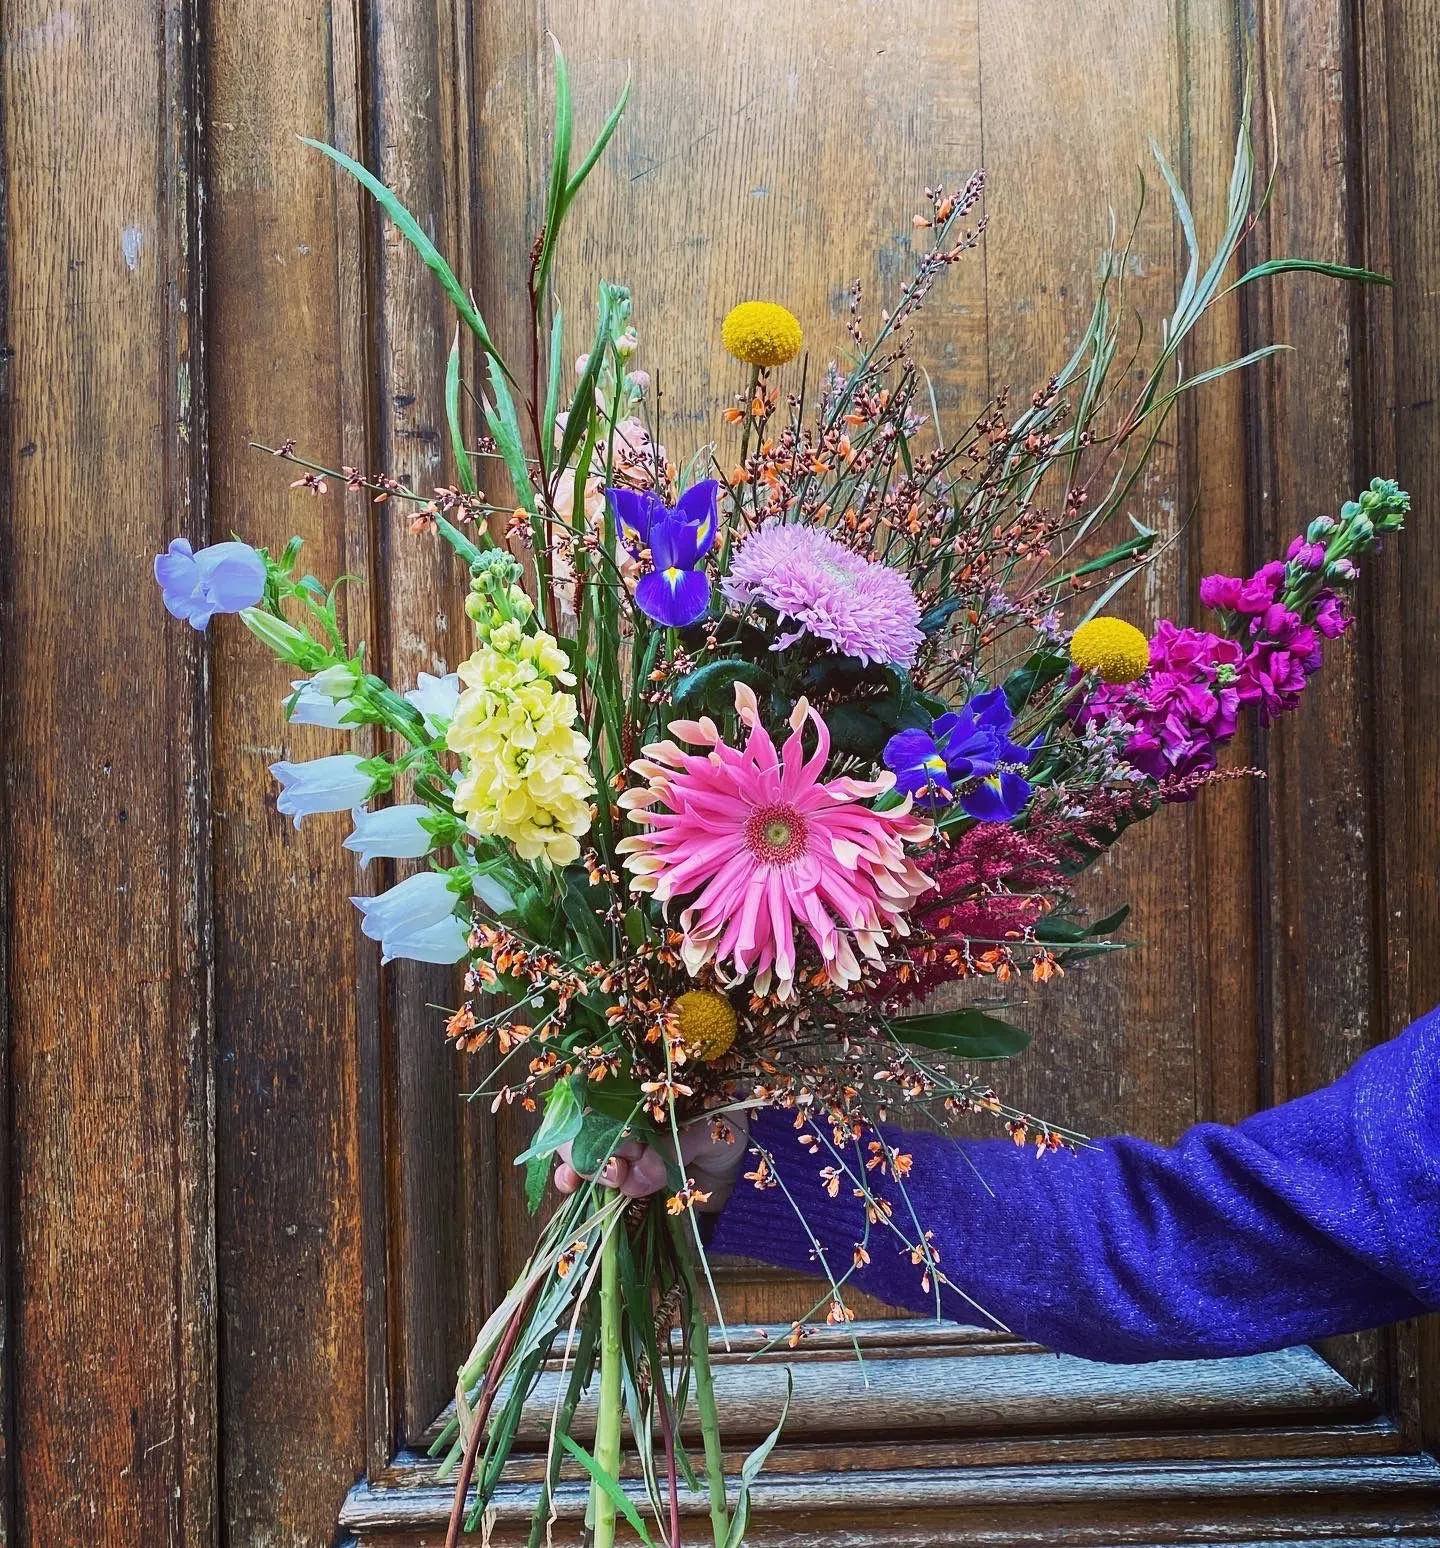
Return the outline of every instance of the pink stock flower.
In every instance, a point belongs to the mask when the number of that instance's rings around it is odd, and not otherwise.
[[[790,998],[796,973],[796,928],[802,928],[818,948],[827,978],[842,989],[859,981],[863,957],[878,964],[889,933],[908,935],[906,911],[933,883],[905,854],[905,844],[920,845],[931,837],[932,825],[912,814],[910,799],[883,813],[861,804],[892,788],[893,775],[869,782],[846,777],[821,781],[831,743],[825,724],[802,698],[790,718],[792,732],[779,752],[760,722],[754,691],[739,683],[735,705],[750,734],[742,750],[728,746],[710,719],[671,722],[673,735],[707,752],[687,753],[672,740],[650,745],[631,768],[646,781],[619,797],[634,822],[651,830],[621,840],[635,888],[664,901],[690,899],[680,916],[684,964],[693,976],[706,962],[730,963],[735,981],[754,971],[756,991]],[[802,741],[807,721],[815,729],[816,749],[807,759]]]

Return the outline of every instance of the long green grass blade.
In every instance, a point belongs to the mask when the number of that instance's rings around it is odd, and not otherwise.
[[[485,322],[451,268],[419,223],[394,193],[364,166],[343,152],[325,142],[302,136],[302,142],[321,152],[350,174],[370,192],[445,289],[465,322],[504,374],[510,374],[494,345]]]
[[[468,494],[476,494],[478,487],[469,453],[464,443],[460,411],[460,334],[458,324],[447,361],[445,392],[445,405],[457,480],[461,489]]]
[[[1278,258],[1261,263],[1243,273],[1220,294],[1225,295],[1254,280],[1290,272],[1314,272],[1333,278],[1362,284],[1393,285],[1392,278],[1366,269],[1322,261],[1297,258]]]
[[[554,443],[554,434],[563,364],[563,317],[561,307],[556,302],[551,329],[545,403],[542,423],[544,444],[539,450],[542,462],[547,465]],[[579,509],[578,499],[575,506]]]
[[[487,423],[511,478],[517,502],[532,515],[536,512],[535,495],[525,454],[514,400],[503,375],[492,367],[490,374],[491,400],[485,402],[484,407]]]
[[[565,198],[566,208],[572,202],[616,131],[629,99],[631,84],[628,78],[620,96],[592,146],[567,186]]]
[[[594,402],[596,387],[611,338],[611,320],[613,308],[613,287],[602,282],[599,289],[599,310],[595,336],[585,370],[578,383],[567,419],[556,466],[563,470],[568,466],[596,412]]]

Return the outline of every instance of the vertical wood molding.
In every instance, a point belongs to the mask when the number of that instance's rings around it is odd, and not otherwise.
[[[1440,614],[1440,532],[1433,517],[1440,500],[1440,14],[1429,0],[1353,0],[1365,128],[1369,232],[1396,279],[1393,296],[1376,297],[1373,309],[1385,331],[1373,332],[1368,374],[1372,387],[1370,422],[1377,458],[1392,449],[1396,476],[1413,497],[1415,515],[1405,536],[1378,571],[1375,609],[1377,648],[1387,653],[1374,689],[1388,732],[1382,752],[1389,868],[1383,900],[1393,973],[1387,1031],[1440,1001],[1440,893],[1435,880],[1440,814],[1435,772],[1440,763],[1440,646],[1434,621]],[[1414,1384],[1412,1413],[1422,1444],[1440,1451],[1440,1316],[1431,1316],[1413,1332]]]
[[[0,29],[0,1548],[14,1548],[15,1464],[13,1321],[17,1285],[13,1273],[13,1239],[16,1201],[12,1176],[13,1107],[11,1094],[9,981],[11,892],[9,856],[10,753],[16,742],[11,723],[9,621],[15,608],[9,578],[15,573],[11,407],[14,350],[10,342],[9,298],[10,228],[10,179],[7,154],[9,85],[5,33]]]
[[[9,394],[4,631],[9,1007],[9,1357],[15,1380],[8,1460],[15,1543],[211,1544],[216,1529],[215,1348],[207,746],[204,717],[205,645],[156,608],[148,561],[176,533],[207,541],[201,222],[204,106],[198,0],[129,0],[86,13],[14,0],[3,7]]]
[[[309,817],[300,831],[276,812],[271,761],[329,755],[343,746],[333,732],[285,724],[280,708],[295,673],[272,660],[233,619],[214,624],[214,821],[217,1014],[217,1207],[221,1332],[220,1388],[221,1510],[230,1545],[330,1543],[339,1502],[366,1464],[367,1361],[361,1130],[366,1024],[356,1005],[374,954],[358,950],[353,857],[342,849],[345,815]],[[331,581],[351,570],[361,582],[343,590],[347,629],[364,636],[369,587],[343,489],[320,497],[289,487],[296,471],[250,447],[293,439],[305,454],[331,467],[363,461],[364,303],[357,266],[359,197],[299,135],[354,146],[357,120],[355,56],[334,45],[331,10],[296,0],[224,0],[209,15],[210,129],[209,268],[216,297],[208,325],[213,526],[280,552],[292,533],[304,539],[302,569]]]
[[[434,1008],[459,1001],[458,972],[399,960],[382,973],[382,1005],[388,1032],[388,1194],[392,1205],[390,1264],[398,1431],[417,1434],[453,1390],[455,1371],[474,1331],[468,1313],[463,1213],[464,1121],[460,1062],[443,1035],[443,1018]],[[460,216],[469,185],[467,71],[458,56],[469,35],[468,0],[386,0],[371,7],[368,32],[370,165],[426,229],[460,274],[467,274],[469,223]],[[425,495],[451,480],[443,385],[455,314],[428,271],[392,225],[372,205],[374,354],[373,399],[374,453],[379,470]],[[419,673],[452,670],[469,650],[469,625],[463,611],[465,578],[445,545],[409,531],[407,507],[392,501],[380,507],[376,546],[383,607],[375,619],[374,648],[383,673],[402,691],[414,686]],[[397,880],[414,867],[390,866],[388,879]]]

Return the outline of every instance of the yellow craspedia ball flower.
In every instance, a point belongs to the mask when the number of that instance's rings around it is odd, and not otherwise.
[[[734,1008],[726,997],[713,991],[693,990],[680,995],[675,1001],[673,1007],[678,1019],[679,1030],[690,1056],[701,1062],[709,1062],[719,1058],[729,1051],[735,1040],[738,1024]]]
[[[1082,623],[1073,633],[1070,646],[1070,658],[1082,671],[1095,672],[1106,684],[1122,684],[1135,681],[1144,674],[1150,664],[1150,649],[1145,635],[1133,625],[1118,618],[1101,616]]]
[[[798,354],[803,344],[803,333],[799,320],[784,305],[763,301],[746,301],[735,306],[727,315],[722,326],[722,340],[725,348],[735,358],[758,367],[774,367],[788,362]]]

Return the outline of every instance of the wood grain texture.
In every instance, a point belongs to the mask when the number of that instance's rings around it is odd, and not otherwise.
[[[452,970],[396,961],[384,973],[384,1012],[388,1027],[387,1079],[394,1321],[398,1344],[397,1433],[417,1433],[453,1391],[455,1369],[478,1324],[479,1296],[466,1300],[461,1064],[443,1038],[443,1016],[432,1007],[459,1004],[458,974]],[[468,228],[461,191],[468,187],[468,135],[453,91],[469,28],[468,5],[406,0],[374,8],[370,42],[372,164],[463,274],[468,270]],[[454,329],[454,310],[398,231],[372,208],[376,290],[373,466],[418,491],[451,483],[443,393],[445,362]],[[406,508],[393,502],[380,508],[376,553],[384,609],[376,621],[379,669],[402,690],[415,686],[418,673],[452,670],[469,651],[469,626],[463,612],[466,576],[443,543],[409,534]],[[409,866],[382,880],[399,880]]]
[[[96,1541],[119,1544],[208,1543],[215,1524],[213,1221],[211,1211],[210,1023],[204,926],[207,769],[200,709],[203,651],[129,596],[148,587],[149,559],[175,530],[206,535],[195,137],[199,113],[193,13],[186,5],[119,4],[92,14],[18,2],[3,7],[10,420],[4,611],[6,809],[9,826],[9,1104],[10,1357],[13,1379],[13,1542]],[[106,112],[54,112],[54,103],[103,103]],[[135,726],[165,727],[167,757]]]
[[[1150,1433],[1179,1424],[1209,1432],[1283,1424],[1303,1418],[1318,1426],[1371,1417],[1371,1406],[1319,1356],[1307,1349],[1213,1362],[1161,1362],[1129,1369],[1014,1347],[970,1354],[942,1343],[937,1350],[869,1350],[860,1366],[850,1348],[763,1360],[719,1359],[715,1365],[717,1397],[726,1444],[740,1456],[772,1430],[786,1399],[787,1372],[794,1385],[781,1450],[849,1447],[859,1453],[867,1442],[895,1434],[913,1443],[1021,1434]],[[542,1377],[519,1425],[517,1450],[543,1454],[563,1377],[552,1371]],[[578,1411],[578,1437],[593,1434],[593,1405],[586,1400]],[[691,1412],[685,1433],[699,1426]]]
[[[1060,1469],[1038,1476],[1032,1468],[925,1469],[908,1476],[857,1470],[823,1477],[763,1473],[754,1490],[755,1514],[748,1542],[797,1548],[819,1542],[851,1548],[906,1548],[941,1544],[964,1548],[1012,1548],[1033,1544],[1096,1548],[1122,1544],[1243,1544],[1437,1543],[1440,1523],[1433,1499],[1437,1468],[1432,1459],[1397,1459],[1205,1465],[1118,1464]],[[422,1487],[383,1494],[357,1490],[342,1519],[364,1545],[415,1548],[434,1543],[438,1490]],[[533,1487],[503,1485],[497,1497],[495,1544],[522,1542]],[[555,1541],[578,1544],[584,1491],[573,1482],[556,1492],[562,1517]],[[703,1500],[686,1494],[682,1507],[687,1517],[703,1516]]]
[[[281,711],[290,673],[262,656],[244,630],[225,618],[214,623],[214,843],[217,1030],[217,1194],[221,1335],[222,1512],[229,1543],[326,1544],[333,1535],[335,1509],[365,1461],[365,1388],[356,981],[370,955],[356,953],[353,866],[339,844],[349,825],[342,815],[310,818],[299,832],[275,812],[271,761],[338,751],[333,732],[286,726]],[[249,446],[292,438],[333,467],[345,458],[355,409],[341,370],[354,361],[337,250],[347,210],[328,163],[296,138],[349,133],[344,69],[331,73],[331,40],[323,12],[259,1],[222,6],[211,16],[210,275],[217,297],[210,334],[213,525],[218,533],[237,532],[278,552],[293,531],[305,538],[305,568],[330,579],[344,572],[352,556],[338,491],[322,500],[288,486],[294,473]],[[361,588],[347,593],[351,629],[364,637],[367,600]]]
[[[1381,383],[1373,419],[1393,437],[1398,477],[1413,494],[1415,512],[1403,555],[1391,556],[1384,599],[1399,640],[1398,677],[1385,680],[1386,698],[1401,724],[1398,793],[1392,764],[1386,795],[1403,799],[1404,856],[1390,898],[1388,921],[1403,926],[1409,939],[1407,999],[1393,1010],[1389,1026],[1440,1003],[1440,960],[1432,946],[1440,936],[1440,898],[1433,859],[1440,842],[1440,809],[1436,772],[1440,763],[1440,531],[1430,514],[1440,507],[1440,15],[1424,0],[1405,0],[1385,7],[1384,59],[1367,59],[1374,117],[1385,104],[1385,164],[1373,169],[1372,182],[1389,190],[1383,209],[1394,278],[1394,330],[1372,354],[1372,368]],[[1440,1451],[1440,1318],[1431,1317],[1422,1327],[1418,1390],[1424,1444]],[[1382,348],[1393,341],[1393,356]]]
[[[390,507],[336,489],[318,502],[246,443],[292,436],[320,460],[386,471],[424,488],[451,481],[440,391],[452,323],[428,276],[361,195],[294,136],[329,138],[389,180],[456,265],[507,352],[526,348],[520,265],[538,226],[555,32],[570,58],[582,142],[630,77],[633,106],[561,244],[568,361],[587,347],[597,277],[632,280],[644,366],[660,379],[666,447],[683,460],[741,384],[716,342],[722,313],[743,295],[776,295],[804,317],[814,369],[840,351],[852,279],[872,320],[902,282],[922,185],[989,169],[986,248],[951,274],[921,318],[920,351],[948,425],[1008,383],[1023,397],[1066,354],[1087,311],[1111,205],[1124,226],[1142,167],[1150,184],[1127,293],[1154,320],[1169,307],[1180,253],[1146,142],[1152,133],[1193,189],[1203,238],[1216,232],[1248,58],[1283,157],[1281,195],[1251,240],[1252,257],[1296,251],[1393,270],[1394,299],[1299,275],[1220,307],[1194,344],[1191,371],[1277,336],[1297,353],[1193,399],[1134,504],[1141,519],[1184,536],[1125,608],[1139,620],[1194,606],[1198,577],[1264,558],[1299,525],[1391,466],[1416,497],[1413,527],[1367,578],[1355,638],[1337,648],[1298,717],[1233,749],[1273,777],[1162,815],[1091,879],[1094,898],[1132,897],[1141,951],[1072,978],[1063,1005],[1035,1010],[1036,1052],[1003,1075],[1017,1101],[1089,1128],[1171,1137],[1197,1118],[1229,1119],[1326,1081],[1440,996],[1437,807],[1440,439],[1440,22],[1428,0],[1077,0],[619,6],[614,0],[347,0],[320,10],[281,0],[195,0],[120,0],[103,12],[0,0],[4,263],[0,263],[0,642],[5,940],[0,977],[0,1544],[327,1545],[355,1478],[343,1529],[391,1546],[441,1541],[445,1503],[410,1450],[449,1398],[455,1364],[529,1245],[514,1154],[530,1119],[460,1102],[479,1074],[447,1053],[434,1010],[454,995],[449,973],[380,967],[346,897],[396,879],[351,870],[338,815],[294,829],[274,813],[269,761],[336,750],[331,733],[282,729],[284,678],[227,619],[202,644],[153,605],[148,560],[173,533],[279,544],[299,530],[315,574],[353,573],[345,625],[402,688],[468,649],[455,570]],[[1245,1368],[1086,1374],[1007,1339],[878,1323],[861,1329],[876,1384],[867,1394],[835,1337],[821,1332],[798,1357],[800,1401],[752,1540],[778,1544],[1424,1543],[1440,1548],[1437,1474],[1415,1449],[1440,1445],[1440,1332],[1429,1324]],[[740,1444],[771,1423],[780,1371],[741,1352],[721,1370]],[[812,1286],[736,1269],[726,1307],[742,1323],[789,1320]],[[535,1461],[522,1456],[502,1498],[496,1544],[513,1543]]]

